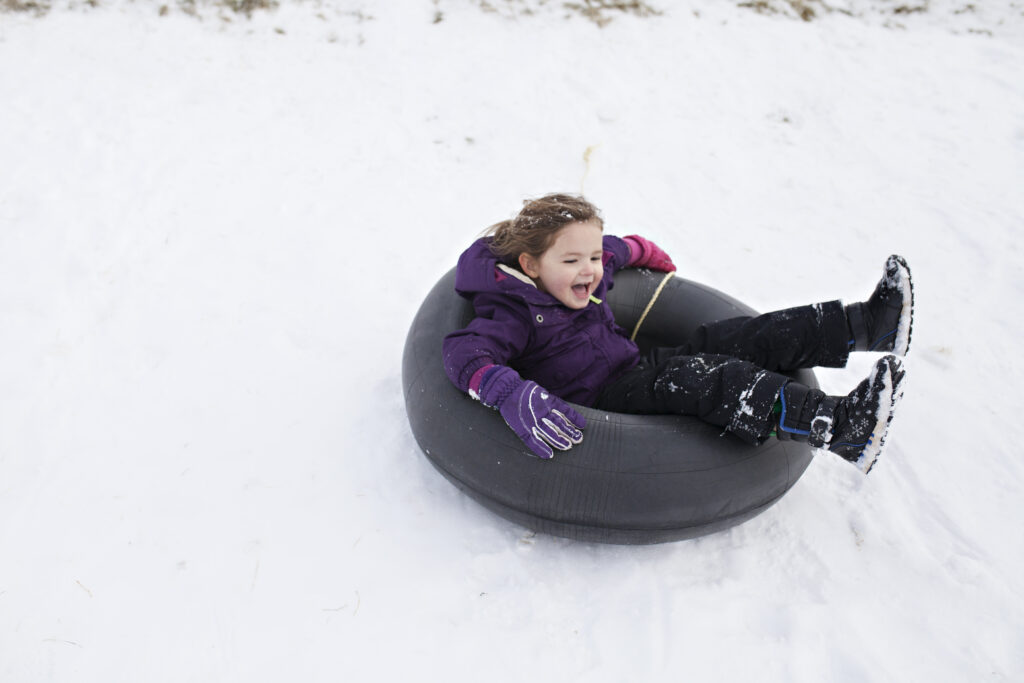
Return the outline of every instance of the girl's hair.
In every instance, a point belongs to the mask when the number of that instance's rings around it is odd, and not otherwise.
[[[525,253],[538,259],[552,244],[558,231],[569,223],[594,220],[603,231],[603,222],[596,207],[579,195],[556,193],[531,200],[525,200],[523,208],[515,218],[503,221],[489,227],[484,234],[492,236],[488,247],[502,261],[518,267],[517,261],[520,254]]]

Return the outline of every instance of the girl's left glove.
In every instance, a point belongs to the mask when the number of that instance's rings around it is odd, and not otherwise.
[[[583,438],[581,428],[585,426],[585,419],[564,401],[549,393],[535,382],[522,379],[516,371],[506,366],[495,365],[485,369],[477,389],[469,393],[489,407],[497,408],[508,425],[535,455],[543,459],[553,458],[553,447],[564,451],[581,442]]]
[[[638,235],[630,235],[623,238],[630,249],[631,255],[627,266],[644,267],[663,272],[676,272],[676,267],[666,252],[652,242]]]

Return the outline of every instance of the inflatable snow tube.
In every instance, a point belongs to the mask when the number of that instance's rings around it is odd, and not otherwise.
[[[454,268],[429,292],[413,322],[405,344],[402,373],[406,409],[417,443],[435,468],[461,490],[493,512],[534,531],[588,542],[646,544],[681,540],[716,532],[749,520],[776,502],[792,487],[810,463],[813,449],[804,444],[772,439],[756,449],[693,417],[619,414],[574,405],[587,419],[583,443],[546,461],[533,457],[496,411],[488,409],[455,388],[444,374],[441,343],[447,334],[465,326],[473,316],[472,305],[454,292]],[[716,290],[676,276],[669,280],[643,323],[637,341],[642,350],[655,345],[677,345],[701,323],[755,313],[751,308]],[[664,277],[641,269],[617,272],[614,287],[608,298],[619,325],[631,331]],[[812,371],[801,371],[793,376],[805,384],[817,387]]]

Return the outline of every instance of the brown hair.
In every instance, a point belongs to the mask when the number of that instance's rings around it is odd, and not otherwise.
[[[603,231],[603,222],[596,207],[579,195],[557,193],[546,195],[537,199],[525,200],[523,208],[515,218],[503,221],[489,227],[484,234],[492,236],[488,247],[501,260],[515,266],[520,254],[525,253],[538,259],[552,244],[558,231],[569,223],[594,220]]]

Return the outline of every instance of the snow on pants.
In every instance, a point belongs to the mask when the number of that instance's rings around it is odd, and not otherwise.
[[[594,407],[615,412],[642,414],[677,414],[693,416],[732,432],[747,443],[758,444],[765,440],[774,426],[773,408],[781,388],[792,379],[782,373],[804,368],[846,366],[850,347],[850,335],[842,302],[834,301],[772,312],[752,317],[744,316],[706,324],[697,329],[687,343],[677,347],[654,348],[633,368],[606,386]]]

